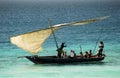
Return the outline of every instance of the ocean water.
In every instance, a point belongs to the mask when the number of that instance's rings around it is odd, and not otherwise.
[[[87,3],[82,3],[78,1],[70,2],[41,2],[33,4],[26,4],[28,5],[23,4],[22,6],[19,4],[1,4],[0,7],[0,78],[120,78],[120,25],[120,5],[111,3],[95,3],[91,4]],[[74,27],[65,27],[59,30],[55,33],[59,46],[62,42],[66,42],[67,46],[65,49],[66,50],[68,54],[71,49],[75,50],[75,51],[78,55],[80,50],[80,44],[82,47],[83,52],[90,50],[90,49],[93,50],[99,37],[101,32],[102,32],[101,36],[99,40],[103,41],[105,45],[104,53],[105,53],[107,57],[101,62],[96,63],[68,64],[58,65],[60,64],[44,64],[36,65],[31,62],[25,58],[16,58],[20,56],[31,55],[33,55],[25,51],[10,43],[10,37],[13,36],[24,33],[48,27],[48,18],[50,18],[52,22],[51,21],[52,25],[53,25],[61,23],[65,23],[70,22],[83,20],[93,18],[100,17],[103,16],[110,16],[109,18],[104,20],[93,23],[87,25]],[[52,35],[51,37],[47,39],[45,43],[43,45],[44,51],[39,53],[39,55],[56,55],[56,49],[54,41]],[[98,47],[97,46],[95,51],[97,51]]]

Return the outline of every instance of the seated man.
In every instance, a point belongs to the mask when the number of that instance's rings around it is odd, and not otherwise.
[[[86,51],[84,56],[85,58],[89,58],[89,53]]]
[[[92,54],[92,50],[90,50],[89,53],[89,58],[91,58]]]
[[[80,52],[80,58],[83,58],[84,57],[82,52]]]
[[[71,49],[70,58],[75,58],[76,57],[76,53],[72,50]]]

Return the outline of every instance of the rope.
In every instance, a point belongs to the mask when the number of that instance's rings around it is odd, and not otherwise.
[[[96,44],[93,50],[93,55],[96,49],[96,45],[97,47],[98,41],[99,41],[101,36],[103,32],[103,29],[101,29],[101,32],[96,42]]]

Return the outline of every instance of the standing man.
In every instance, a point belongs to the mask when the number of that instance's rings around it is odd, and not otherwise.
[[[103,52],[104,45],[103,41],[100,41],[98,53],[98,57],[102,56],[102,52]]]
[[[60,47],[57,51],[58,51],[58,57],[61,58],[61,54],[64,52],[63,49],[65,46],[66,48],[65,42],[63,42]]]

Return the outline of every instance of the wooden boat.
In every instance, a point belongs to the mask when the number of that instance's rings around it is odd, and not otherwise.
[[[79,26],[91,23],[105,19],[109,17],[110,16],[105,16],[103,17],[102,17],[91,19],[81,21],[77,22],[67,23],[59,24],[52,26],[50,25],[50,27],[43,29],[38,30],[26,33],[20,35],[14,36],[10,38],[11,43],[16,45],[26,51],[36,55],[37,53],[38,55],[38,52],[43,51],[42,45],[51,34],[53,35],[53,38],[55,42],[57,49],[59,49],[58,43],[57,42],[56,37],[54,33],[57,30],[63,27],[68,26]],[[38,56],[39,55],[35,56],[23,56],[28,59],[34,63],[36,64],[51,63],[68,63],[83,62],[101,61],[102,60],[106,57],[105,56],[99,57],[83,58],[81,58],[78,56],[74,58],[60,58],[57,56]],[[50,22],[48,23],[50,24]]]
[[[105,56],[98,57],[96,56],[89,58],[82,58],[78,56],[74,58],[66,57],[68,58],[59,58],[56,56],[24,56],[31,61],[36,64],[48,64],[55,63],[59,64],[70,63],[84,63],[88,62],[86,63],[94,62],[98,62],[104,60]]]

